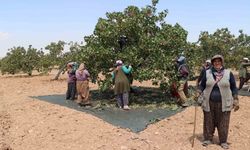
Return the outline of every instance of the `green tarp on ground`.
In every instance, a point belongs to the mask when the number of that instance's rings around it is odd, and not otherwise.
[[[151,88],[145,89],[141,89],[141,87],[139,91],[137,88],[135,94],[131,94],[130,98],[131,104],[131,110],[127,111],[120,109],[115,106],[116,102],[114,96],[111,91],[104,94],[102,94],[97,91],[91,91],[92,107],[81,107],[74,102],[69,100],[65,100],[65,95],[47,95],[43,96],[33,97],[34,98],[63,106],[91,114],[113,125],[118,126],[123,128],[127,128],[134,132],[139,132],[145,129],[149,124],[154,123],[177,113],[183,110],[182,108],[177,106],[174,101],[164,95],[160,90],[150,89]],[[250,96],[250,92],[243,88],[243,89],[239,91],[239,95],[246,96]]]
[[[134,132],[139,132],[143,130],[147,127],[147,125],[155,122],[170,116],[180,111],[181,109],[179,108],[175,110],[159,109],[153,109],[153,110],[145,108],[140,108],[132,109],[128,111],[116,108],[117,107],[112,107],[104,106],[100,108],[97,109],[93,107],[80,107],[79,105],[72,101],[65,100],[65,96],[63,95],[45,95],[47,96],[42,96],[34,97],[34,98],[63,106],[68,107],[73,109],[91,114],[113,125],[118,126],[123,128],[127,128]]]
[[[135,88],[135,93],[130,94],[130,102],[131,110],[128,111],[120,109],[116,107],[116,101],[112,91],[108,92],[104,94],[100,93],[97,91],[91,91],[91,95],[92,107],[81,107],[73,101],[65,100],[65,95],[48,95],[33,97],[34,98],[63,106],[91,114],[113,125],[118,126],[123,128],[127,128],[134,132],[139,132],[143,130],[150,124],[175,114],[183,109],[177,106],[173,100],[167,98],[164,93],[157,89],[149,88]]]

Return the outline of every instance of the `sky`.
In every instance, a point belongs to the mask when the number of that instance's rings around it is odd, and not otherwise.
[[[56,42],[60,40],[67,42],[73,41],[76,42],[81,42],[85,36],[92,34],[99,17],[105,18],[105,12],[123,11],[128,6],[133,5],[140,8],[151,4],[151,0],[67,0],[0,0],[0,57],[4,57],[9,49],[13,47],[22,46],[27,48],[29,44],[38,49],[44,48],[52,42]],[[159,0],[157,6],[158,12],[167,9],[169,13],[166,18],[166,22],[173,25],[179,23],[184,29],[188,31],[188,41],[193,42],[197,41],[201,31],[206,31],[212,33],[221,28],[227,27],[231,32],[237,36],[240,29],[242,29],[244,33],[250,35],[250,0]]]

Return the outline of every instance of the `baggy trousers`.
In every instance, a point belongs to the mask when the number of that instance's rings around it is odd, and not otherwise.
[[[89,89],[90,91],[89,86],[89,81],[87,80],[83,81],[77,81],[77,95],[78,93],[77,101],[75,102],[80,103],[81,103],[85,104],[86,102],[86,104],[89,103],[89,91],[90,93]]]
[[[247,73],[245,78],[243,77],[238,78],[240,79],[239,86],[239,90],[243,87],[244,83],[248,82],[249,79],[250,81],[250,73]]]
[[[118,107],[124,108],[123,107],[128,105],[129,101],[129,93],[128,92],[124,92],[126,93],[119,94],[116,96]]]
[[[240,77],[239,88],[239,90],[242,89],[242,88],[244,84],[246,79],[242,77]]]
[[[66,95],[66,99],[74,100],[75,99],[76,91],[76,82],[72,82],[68,83],[68,85]]]
[[[218,131],[218,133],[220,143],[225,143],[227,142],[229,126],[230,118],[231,111],[222,112],[222,103],[220,102],[213,102],[211,101],[209,102],[210,106],[210,112],[207,112],[203,111],[204,117],[203,132],[204,140],[208,140],[212,141],[212,140],[215,130],[216,127]]]
[[[180,84],[178,88],[178,93],[180,97],[179,101],[181,102],[179,103],[183,103],[187,102],[187,97],[184,91],[185,85],[187,82],[186,80],[180,80],[179,84]]]

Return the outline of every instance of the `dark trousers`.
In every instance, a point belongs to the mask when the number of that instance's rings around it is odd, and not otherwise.
[[[249,82],[248,81],[250,78],[250,73],[247,73],[246,78],[240,77],[239,90],[242,88],[245,82]]]
[[[230,111],[222,112],[222,103],[220,102],[211,102],[210,100],[210,112],[207,112],[203,111],[204,115],[204,117],[203,132],[204,140],[208,140],[212,141],[212,140],[215,130],[216,127],[218,131],[218,133],[220,143],[225,143],[227,142],[229,126],[230,118]]]
[[[241,77],[240,77],[239,90],[242,88],[245,82],[245,78]]]
[[[71,82],[73,83],[68,83],[68,86],[66,94],[66,99],[74,100],[75,99],[76,91],[76,82]]]

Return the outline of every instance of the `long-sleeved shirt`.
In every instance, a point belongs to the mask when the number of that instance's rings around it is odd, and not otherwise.
[[[85,69],[81,71],[79,70],[76,71],[76,75],[77,81],[83,81],[87,80],[90,75],[88,71],[88,70]]]
[[[218,83],[216,83],[213,88],[210,95],[210,100],[216,102],[220,102],[222,101],[221,96],[220,90],[217,84]],[[236,86],[236,82],[233,74],[232,73],[231,71],[230,73],[230,77],[229,81],[230,85],[230,88],[232,92],[232,96],[238,95],[238,91]],[[199,89],[203,92],[206,87],[206,80],[207,82],[206,72],[202,77],[201,82],[199,86]],[[213,67],[212,69],[211,67],[213,73],[214,72],[216,72],[216,71]],[[216,79],[216,76],[213,74],[214,79]],[[223,67],[222,69],[224,69]]]
[[[124,64],[121,68],[122,70],[125,74],[129,74],[132,70],[132,67],[128,67],[128,69]],[[112,79],[114,79],[115,75],[113,71],[112,74]]]
[[[240,64],[239,75],[239,77],[246,78],[247,78],[247,67],[250,66],[250,63],[244,63],[244,62]]]
[[[75,71],[73,70],[69,71],[68,72],[68,83],[73,83],[77,80],[76,79]]]
[[[210,69],[211,66],[203,66],[201,70],[200,74],[197,80],[198,84],[199,85],[204,74],[206,74],[206,70]]]

